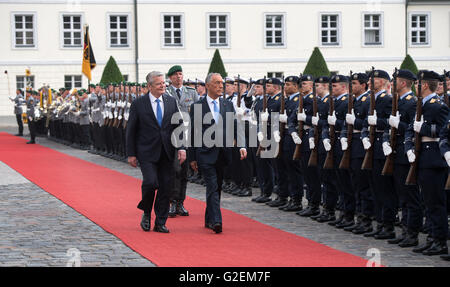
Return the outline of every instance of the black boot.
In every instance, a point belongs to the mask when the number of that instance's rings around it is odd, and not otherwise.
[[[395,228],[393,223],[388,223],[390,224],[384,224],[382,231],[374,236],[375,239],[381,240],[390,239],[394,239],[395,237]]]
[[[376,229],[371,232],[365,233],[364,232],[364,237],[372,237],[381,232],[383,228],[383,224],[381,223],[377,223],[377,225]]]
[[[430,248],[431,247],[433,243],[433,239],[429,236],[427,236],[426,242],[423,244],[419,246],[418,246],[412,250],[415,253],[421,253],[426,250]]]
[[[307,208],[301,211],[295,213],[298,215],[304,217],[308,217],[318,215],[320,212],[320,210],[318,206],[308,206]]]
[[[448,249],[446,241],[446,239],[442,239],[444,240],[435,240],[430,248],[427,249],[422,252],[422,254],[430,256],[435,255],[443,255],[448,254]]]
[[[398,245],[403,248],[409,247],[413,247],[418,245],[418,232],[416,232],[408,231],[406,235],[404,240],[401,241]]]
[[[322,215],[321,217],[317,218],[317,222],[323,223],[324,222],[335,221],[336,219],[335,215],[335,211],[333,210],[325,210]]]
[[[402,225],[401,228],[402,228],[402,232],[400,236],[393,239],[388,240],[388,243],[391,244],[400,244],[398,243],[402,242],[405,238],[406,240],[407,230],[406,226]]]
[[[176,211],[177,207],[177,203],[176,201],[172,201],[170,204],[170,206],[168,216],[171,217],[176,217],[177,213]]]

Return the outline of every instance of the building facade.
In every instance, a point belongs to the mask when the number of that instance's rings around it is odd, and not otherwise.
[[[371,66],[389,71],[400,65],[406,54],[410,54],[420,69],[432,69],[441,73],[444,69],[450,69],[450,1],[432,0],[291,0],[284,1],[266,0],[101,0],[0,0],[0,29],[3,40],[0,50],[0,65],[4,71],[0,85],[0,116],[12,114],[12,104],[6,96],[15,94],[15,89],[24,86],[26,68],[30,69],[32,83],[36,89],[46,83],[55,89],[62,87],[87,87],[87,79],[81,72],[83,41],[83,25],[89,24],[90,38],[97,64],[92,74],[92,83],[100,81],[103,68],[110,56],[114,57],[123,75],[130,81],[143,82],[147,73],[153,70],[167,71],[174,64],[182,64],[186,79],[205,78],[215,49],[219,49],[229,75],[257,78],[267,75],[290,75],[302,72],[314,48],[319,47],[331,71],[344,73],[370,70]]]

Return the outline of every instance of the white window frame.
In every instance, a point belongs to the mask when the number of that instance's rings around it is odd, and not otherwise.
[[[107,40],[107,45],[108,49],[131,49],[131,37],[130,22],[131,14],[129,13],[113,12],[109,12],[106,14],[107,20]],[[118,44],[120,41],[120,32],[126,32],[127,34],[127,44],[125,45],[120,44],[114,45],[111,44],[111,22],[111,17],[123,17],[123,16],[127,17],[127,28],[125,29],[121,29],[118,25],[118,28],[114,30],[117,31],[118,35]],[[119,26],[119,21],[118,24]]]
[[[283,72],[277,71],[279,72],[267,72],[267,77],[269,78],[273,78],[273,77],[281,79],[284,77],[284,72]],[[280,74],[280,77],[277,77],[277,74]]]
[[[282,12],[277,12],[271,13],[267,12],[263,14],[263,28],[264,26],[263,33],[263,38],[264,48],[272,49],[281,48],[285,48],[287,47],[286,42],[286,13]],[[282,34],[282,44],[279,45],[275,44],[268,44],[267,42],[267,38],[266,34],[267,30],[266,23],[267,16],[282,16],[282,20],[281,22],[282,26],[280,30],[281,30]],[[273,28],[270,30],[278,30],[277,28]],[[275,35],[272,36],[275,37]]]
[[[26,87],[26,83],[25,79],[28,77],[25,75],[16,75],[16,89],[20,89],[24,90]],[[32,79],[31,80],[30,82],[31,84],[31,88],[35,89],[34,88],[35,84],[35,76],[33,75],[29,75],[31,76],[27,76]],[[22,81],[19,81],[23,83],[23,87],[18,88],[19,79],[18,79],[19,77],[22,78]]]
[[[362,12],[362,18],[361,16],[362,24],[362,39],[361,37],[362,43],[362,47],[384,47],[384,13],[380,11],[374,12],[376,11],[372,12]],[[379,44],[366,44],[365,41],[365,34],[366,30],[368,30],[365,26],[365,16],[367,16],[368,15],[370,16],[377,15],[380,17],[379,20],[379,28],[378,26],[380,42]],[[376,30],[372,28],[370,28],[368,29],[372,30]]]
[[[161,36],[160,34],[161,40],[161,49],[184,49],[185,47],[185,32],[184,13],[161,13],[161,20],[160,18],[161,26]],[[165,40],[165,35],[164,20],[165,16],[180,16],[180,33],[181,41],[180,45],[166,45]]]
[[[84,23],[84,14],[80,12],[81,13],[65,12],[61,12],[60,15],[60,48],[63,49],[83,49],[84,41],[84,29],[83,31]],[[81,43],[78,47],[78,45],[74,45],[66,46],[64,43],[64,32],[66,31],[64,28],[64,17],[67,16],[71,16],[69,17],[78,16],[80,17],[80,28],[79,32],[81,33]],[[74,30],[70,29],[71,34],[72,33],[78,30]]]
[[[430,47],[431,45],[431,13],[429,12],[413,11],[415,12],[409,12],[408,15],[408,41],[409,47]],[[423,43],[413,43],[412,40],[412,32],[413,30],[420,31],[420,29],[413,29],[412,26],[412,17],[415,16],[423,16],[423,15],[427,17],[426,26],[426,34],[427,42],[422,44]]]
[[[231,47],[230,40],[230,13],[207,13],[206,16],[206,30],[207,44],[207,48],[229,48]],[[211,40],[210,35],[211,30],[214,30],[218,32],[221,31],[225,30],[226,36],[226,44],[211,44]],[[225,16],[226,18],[226,25],[225,29],[219,28],[218,27],[214,28],[215,29],[210,28],[210,17],[212,16],[217,16],[217,17],[221,16]],[[218,34],[216,38],[219,38]]]
[[[18,11],[15,11],[11,12],[11,41],[12,39],[11,45],[12,49],[16,49],[19,50],[23,49],[36,50],[38,49],[38,45],[37,28],[36,29],[37,23],[37,13],[34,11],[23,11],[25,12]],[[33,39],[34,45],[32,46],[21,46],[16,45],[16,35],[15,20],[15,16],[28,16],[28,15],[33,17]]]
[[[71,85],[70,89],[74,88],[78,89],[83,87],[83,78],[81,74],[79,75],[69,74],[71,75],[64,75],[64,86],[66,89],[66,77],[71,77]],[[81,81],[80,80],[81,85],[78,87],[75,86],[75,83],[78,81],[75,81],[75,77],[80,77]]]
[[[340,47],[342,46],[342,27],[341,18],[342,20],[341,12],[320,12],[319,14],[318,21],[318,25],[319,31],[318,35],[319,45],[317,46],[326,48],[327,47],[331,48]],[[337,44],[324,44],[322,41],[322,16],[337,16],[337,29],[336,27],[337,35]]]

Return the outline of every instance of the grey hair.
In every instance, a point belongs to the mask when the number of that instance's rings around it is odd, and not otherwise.
[[[161,72],[157,71],[153,71],[149,73],[146,77],[147,84],[153,84],[153,78],[163,76],[165,75]]]
[[[220,73],[209,73],[206,78],[205,80],[205,84],[210,83],[213,76],[217,75],[221,76]]]

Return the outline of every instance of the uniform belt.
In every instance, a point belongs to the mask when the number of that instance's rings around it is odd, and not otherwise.
[[[311,129],[311,126],[305,125],[303,126],[304,130],[308,130]]]
[[[384,130],[376,130],[376,133],[384,133]]]
[[[353,134],[360,133],[362,132],[359,130],[353,130]]]
[[[422,136],[421,141],[424,142],[439,142],[439,138],[433,138],[425,136]]]

